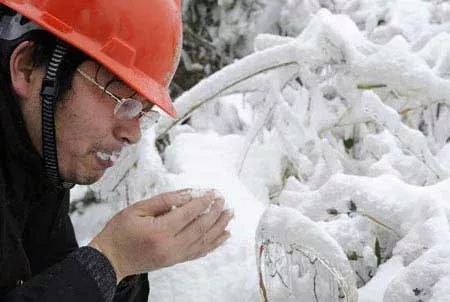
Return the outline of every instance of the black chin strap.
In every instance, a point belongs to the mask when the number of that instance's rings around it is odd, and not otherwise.
[[[45,172],[47,176],[53,184],[59,187],[68,188],[72,188],[74,184],[63,182],[59,173],[55,129],[55,108],[59,93],[59,88],[57,84],[57,77],[61,63],[67,53],[68,47],[64,42],[58,41],[57,45],[54,50],[47,68],[46,74],[43,80],[40,94],[42,99],[42,146]]]

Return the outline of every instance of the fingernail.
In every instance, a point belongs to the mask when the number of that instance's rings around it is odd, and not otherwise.
[[[224,195],[218,190],[214,189],[212,190],[215,197],[216,198],[221,199],[225,199]]]
[[[192,200],[193,196],[192,195],[192,190],[187,190],[187,191],[182,193],[180,199],[181,197],[181,199],[183,203]]]
[[[234,216],[234,209],[228,209],[226,210],[225,211],[225,212],[228,217],[233,218]]]
[[[192,190],[191,194],[192,198],[200,198],[205,196],[209,194],[214,194],[213,191],[214,190],[206,189],[194,189],[196,190]]]
[[[222,208],[224,204],[225,201],[221,198],[216,198],[212,201],[212,205],[213,205],[217,208]]]
[[[231,237],[231,233],[227,232],[225,235],[223,235],[224,240],[226,240],[230,238]]]

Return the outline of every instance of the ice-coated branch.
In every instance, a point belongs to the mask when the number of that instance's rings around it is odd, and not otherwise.
[[[280,42],[281,44],[250,55],[222,69],[201,82],[178,98],[176,104],[179,117],[176,121],[167,118],[162,120],[157,127],[158,140],[173,127],[186,119],[194,110],[210,100],[222,95],[235,93],[234,87],[251,78],[273,70],[293,65],[300,67],[314,65],[320,66],[323,62],[345,60],[343,51],[339,50],[338,46],[347,47],[356,43],[346,40],[354,38],[355,34],[359,32],[354,24],[350,34],[342,37],[342,31],[327,20],[332,16],[328,11],[323,10],[314,24],[320,28],[316,29],[313,23],[306,32],[295,39]],[[345,20],[346,28],[351,27],[351,21],[341,16],[336,18]],[[267,87],[261,86],[262,90],[268,91]],[[253,90],[254,86],[248,89]],[[362,43],[357,44],[362,47]]]
[[[295,44],[287,44],[265,50],[246,57],[235,63],[226,67],[207,78],[179,97],[176,103],[176,107],[179,117],[176,121],[167,118],[160,122],[157,129],[158,137],[162,136],[174,126],[183,121],[189,116],[191,112],[205,103],[223,94],[230,94],[234,93],[233,88],[240,83],[258,75],[277,69],[293,65],[297,65],[297,49]],[[264,90],[266,87],[260,87]],[[253,86],[250,90],[254,90]]]
[[[423,103],[428,103],[438,99],[450,99],[450,81],[437,77],[423,62],[417,55],[412,55],[404,51],[401,43],[395,41],[381,48],[372,44],[364,37],[356,26],[348,17],[339,15],[332,15],[326,10],[321,10],[301,35],[296,38],[277,38],[266,35],[261,36],[257,42],[257,48],[263,49],[236,62],[224,68],[201,82],[178,98],[176,102],[176,106],[179,116],[175,121],[165,117],[156,128],[157,140],[164,136],[170,129],[188,118],[191,113],[204,104],[217,97],[229,94],[256,90],[269,91],[268,83],[258,82],[255,78],[271,71],[291,66],[301,69],[313,69],[327,64],[342,64],[347,67],[340,72],[349,73],[354,82],[353,89],[380,88],[389,89],[405,96],[413,96]],[[389,58],[389,64],[378,64],[385,58]],[[412,84],[416,86],[406,90]]]
[[[299,147],[303,146],[306,139],[306,135],[307,131],[303,125],[302,120],[300,116],[295,116],[288,105],[281,92],[277,92],[273,94],[277,101],[278,106],[275,113],[274,124],[287,156],[292,164],[295,172],[298,177],[303,180],[307,180],[305,176],[312,174],[314,168],[312,163],[307,156],[298,151]]]
[[[339,213],[349,213],[351,203],[355,206],[354,212],[366,217],[381,227],[393,233],[397,238],[401,238],[410,231],[411,226],[421,221],[417,216],[417,209],[427,209],[433,207],[422,200],[428,194],[424,188],[411,186],[407,184],[395,177],[386,175],[381,177],[374,178],[340,174],[334,174],[330,180],[317,190],[304,192],[283,192],[278,199],[281,206],[294,208],[300,211],[305,215],[315,221],[323,221],[330,217],[330,214],[326,211],[331,208],[335,209]]]
[[[318,284],[327,286],[319,292],[312,290],[312,295],[317,294],[319,301],[336,301],[357,302],[357,297],[356,282],[347,257],[337,242],[327,233],[315,223],[298,211],[293,209],[271,205],[263,215],[258,226],[256,247],[258,257],[257,262],[262,265],[263,250],[266,253],[270,253],[269,248],[271,244],[277,244],[283,247],[286,254],[291,255],[297,253],[300,258],[292,256],[288,263],[289,268],[299,265],[300,269],[299,273],[288,272],[289,286],[289,291],[296,299],[307,298],[304,296],[295,297],[295,293],[299,291],[305,291],[305,288],[295,290],[295,286],[312,286],[313,288]],[[293,279],[309,275],[308,267],[303,271],[301,265],[302,260],[306,259],[310,266],[320,274],[315,276],[311,284],[302,284]],[[331,282],[327,283],[323,284],[324,279]]]
[[[243,167],[249,151],[255,140],[272,116],[276,112],[275,107],[283,103],[284,101],[282,96],[281,91],[288,81],[289,81],[295,76],[297,72],[297,68],[290,67],[290,70],[279,70],[273,73],[276,73],[268,79],[266,79],[267,83],[270,83],[271,88],[266,96],[266,101],[263,106],[264,107],[257,112],[257,117],[256,121],[254,125],[247,134],[243,150],[240,157],[238,169],[238,175],[242,172]]]
[[[376,94],[371,91],[365,91],[362,96],[362,107],[363,111],[391,132],[401,143],[405,148],[409,151],[421,162],[426,166],[441,180],[448,178],[449,172],[436,161],[428,147],[426,139],[422,133],[407,126],[402,122],[400,116],[395,110],[384,104]]]

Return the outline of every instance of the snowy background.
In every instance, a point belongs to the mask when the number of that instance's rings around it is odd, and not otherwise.
[[[149,274],[151,292],[149,301],[170,302],[289,301],[324,302],[345,301],[378,302],[444,302],[450,300],[450,117],[450,3],[442,0],[185,0],[183,6],[185,18],[185,45],[179,72],[172,87],[180,120],[165,119],[145,133],[141,143],[122,154],[120,162],[97,185],[73,189],[72,217],[80,244],[86,244],[112,215],[128,205],[161,192],[188,187],[219,189],[236,213],[230,228],[232,236],[225,245],[206,257]]]

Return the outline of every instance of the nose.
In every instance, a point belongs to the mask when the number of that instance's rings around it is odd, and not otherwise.
[[[114,129],[114,135],[116,139],[122,142],[125,142],[129,144],[135,144],[139,142],[141,138],[141,131],[139,119],[135,118],[137,119],[127,120],[121,120],[119,121]]]

